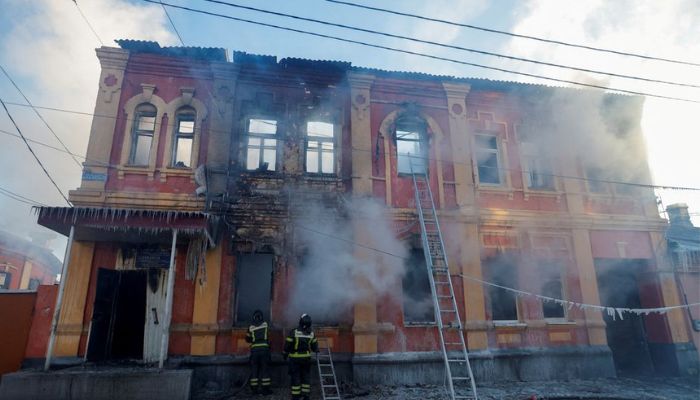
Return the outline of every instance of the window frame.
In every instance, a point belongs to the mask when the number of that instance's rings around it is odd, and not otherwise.
[[[248,172],[269,173],[274,173],[279,172],[281,168],[280,163],[280,140],[279,135],[280,123],[279,119],[270,115],[257,114],[247,116],[244,120],[244,131],[243,155],[244,161],[243,169]],[[250,132],[250,122],[254,120],[265,121],[275,121],[275,133],[273,134]],[[275,152],[275,164],[274,169],[261,169],[264,162],[264,151],[272,149],[272,146],[265,146],[265,139],[270,140],[275,140],[274,150]],[[260,144],[252,146],[259,150],[258,161],[258,167],[254,169],[249,169],[248,165],[249,149],[251,148],[250,139],[255,138],[260,139]]]
[[[542,296],[557,298],[566,301],[567,297],[564,282],[566,281],[560,276],[555,276],[544,281],[541,288],[541,292]],[[563,304],[559,304],[555,302],[548,302],[542,301],[542,313],[544,321],[553,322],[563,322],[568,321],[568,317],[567,308]],[[553,296],[549,293],[545,293],[546,286],[555,282],[559,283],[559,296]],[[546,306],[559,307],[561,310],[561,316],[547,316],[545,310]]]
[[[484,132],[480,132],[473,135],[473,147],[474,161],[477,179],[480,186],[485,186],[493,188],[508,188],[507,175],[502,169],[506,167],[503,161],[504,158],[502,154],[502,147],[500,136],[496,133]],[[480,171],[479,156],[484,151],[496,155],[496,167],[499,180],[499,183],[483,182]],[[496,147],[495,149],[489,149],[478,147],[478,137],[484,137],[491,137],[495,139]]]
[[[193,165],[195,146],[195,137],[198,129],[197,118],[197,113],[195,109],[190,107],[184,107],[176,112],[175,123],[173,127],[173,135],[171,147],[171,159],[169,164],[170,168],[187,169],[192,169]],[[182,166],[177,166],[177,158],[178,140],[182,137],[191,139],[191,145],[189,161],[190,165]],[[180,123],[185,120],[191,122],[192,122],[192,132],[188,133],[184,133],[180,132]]]
[[[492,286],[488,286],[485,295],[488,296],[488,306],[487,310],[490,315],[490,321],[497,325],[500,324],[509,325],[521,323],[521,305],[518,296],[512,292],[508,290]],[[484,275],[489,282],[503,286],[517,288],[520,273],[518,265],[512,259],[496,257],[497,258],[487,259],[482,261],[482,268],[486,266]],[[512,298],[515,310],[515,319],[494,319],[493,298],[492,292],[501,291],[496,293],[503,293],[508,294]],[[514,271],[513,273],[505,276],[512,276],[514,281],[510,282],[503,278],[504,275],[500,273],[503,266],[496,266],[495,263],[502,263],[509,264]],[[492,270],[497,268],[497,272]]]
[[[304,142],[303,166],[305,174],[321,176],[332,176],[337,175],[338,171],[337,162],[338,153],[337,152],[337,138],[338,124],[323,118],[312,118],[305,121]],[[322,123],[332,125],[332,137],[322,136],[313,136],[309,135],[309,123],[311,122]],[[317,160],[318,172],[313,172],[308,170],[309,142],[316,142],[320,145],[315,151],[317,153]],[[323,172],[323,157],[324,151],[322,147],[322,143],[331,143],[332,147],[330,152],[332,155],[332,172]]]
[[[428,175],[430,163],[429,141],[426,127],[427,123],[418,117],[404,117],[406,120],[398,119],[395,123],[393,136],[394,138],[397,175],[411,175],[411,173],[424,174]],[[411,153],[399,153],[400,142],[417,143],[420,153],[418,157],[421,161],[422,165],[418,165],[419,168],[422,167],[422,171],[411,171],[410,156]],[[404,139],[405,135],[399,136],[399,132],[414,133],[418,139]],[[408,170],[404,171],[401,167],[403,158],[406,158],[408,162]]]
[[[421,248],[413,248],[409,250],[409,256],[404,262],[404,268],[406,272],[402,278],[401,284],[402,294],[401,304],[402,306],[402,319],[405,327],[416,326],[435,325],[436,323],[435,309],[432,296],[431,278],[426,264],[424,250]],[[431,310],[431,320],[423,320],[425,321],[414,320],[408,321],[406,313],[406,279],[413,271],[408,268],[415,268],[416,273],[422,269],[421,276],[424,272],[427,282],[428,294],[426,298],[430,300]],[[419,266],[407,265],[406,263],[413,260],[421,262]],[[408,301],[416,301],[420,300],[411,297]],[[413,282],[414,287],[417,282]],[[419,256],[414,258],[417,253]],[[418,277],[415,275],[414,279]]]
[[[129,156],[127,165],[131,167],[138,167],[143,168],[151,166],[152,162],[151,158],[153,146],[156,135],[156,130],[158,126],[157,115],[158,117],[158,110],[155,105],[148,103],[141,103],[135,109],[130,144]],[[138,138],[142,136],[151,137],[148,153],[148,158],[144,164],[136,164],[136,157],[138,142]],[[142,117],[153,117],[153,130],[148,131],[139,129],[140,121]],[[145,107],[153,108],[153,110],[143,111]]]
[[[554,174],[554,166],[551,159],[542,155],[541,150],[532,142],[526,139],[520,140],[521,165],[524,179],[523,182],[525,188],[529,191],[557,192],[557,183]],[[533,175],[544,177],[549,181],[549,185],[533,186]]]

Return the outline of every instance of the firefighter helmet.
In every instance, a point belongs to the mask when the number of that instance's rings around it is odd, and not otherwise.
[[[311,317],[307,314],[302,314],[299,321],[299,327],[306,330],[310,328],[312,323]]]
[[[252,317],[253,322],[257,324],[261,323],[263,320],[263,314],[261,310],[255,310]]]

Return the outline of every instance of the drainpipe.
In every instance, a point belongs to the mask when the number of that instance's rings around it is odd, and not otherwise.
[[[65,251],[61,275],[61,279],[59,285],[59,289],[55,306],[50,335],[45,359],[44,370],[48,371],[50,367],[56,337],[56,333],[60,315],[65,287],[68,276],[68,269],[74,237],[74,227],[72,224],[70,231],[67,246]]]
[[[176,267],[175,259],[176,253],[176,244],[178,232],[177,229],[173,229],[173,235],[171,249],[170,261],[168,275],[168,283],[166,297],[166,312],[163,327],[160,353],[159,360],[159,369],[163,368],[164,363],[167,353],[172,312],[173,296]]]

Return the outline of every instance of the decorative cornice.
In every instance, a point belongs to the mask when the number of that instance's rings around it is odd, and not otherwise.
[[[96,54],[98,58],[103,69],[110,69],[125,70],[130,55],[129,51],[117,48],[105,47],[104,46],[96,49]]]

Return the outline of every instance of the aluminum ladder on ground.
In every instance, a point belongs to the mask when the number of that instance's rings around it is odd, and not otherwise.
[[[416,157],[409,156],[409,163],[414,186],[415,201],[418,212],[421,229],[422,242],[431,289],[435,316],[438,327],[440,343],[445,367],[449,395],[451,400],[460,399],[472,399],[477,400],[476,388],[463,333],[463,326],[460,318],[449,271],[448,261],[431,190],[425,161]]]
[[[326,343],[320,340],[319,341],[319,351],[316,357],[319,376],[319,380],[322,397],[323,400],[341,400],[340,391],[337,382],[330,346]]]

